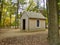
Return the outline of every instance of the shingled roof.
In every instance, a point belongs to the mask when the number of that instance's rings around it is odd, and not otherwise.
[[[41,13],[31,12],[26,11],[21,15],[27,15],[29,19],[30,18],[35,18],[46,19]]]

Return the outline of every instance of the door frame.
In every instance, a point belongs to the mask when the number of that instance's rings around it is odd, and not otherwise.
[[[27,29],[26,28],[26,19],[23,19],[23,30]]]

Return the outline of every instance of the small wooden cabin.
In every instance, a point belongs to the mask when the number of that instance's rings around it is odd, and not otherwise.
[[[29,12],[25,11],[27,12],[23,12],[21,18],[21,30],[36,30],[45,29],[45,22],[46,18],[40,13],[33,12]]]

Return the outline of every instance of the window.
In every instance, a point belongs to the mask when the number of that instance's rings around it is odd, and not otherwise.
[[[37,27],[39,27],[39,20],[37,20]]]

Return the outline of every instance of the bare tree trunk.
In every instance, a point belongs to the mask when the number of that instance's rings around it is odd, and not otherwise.
[[[59,45],[57,44],[58,42],[59,32],[58,25],[58,21],[57,8],[57,1],[55,0],[48,0],[48,5],[49,11],[48,15],[49,13],[48,18],[48,34],[49,44],[52,45]]]

